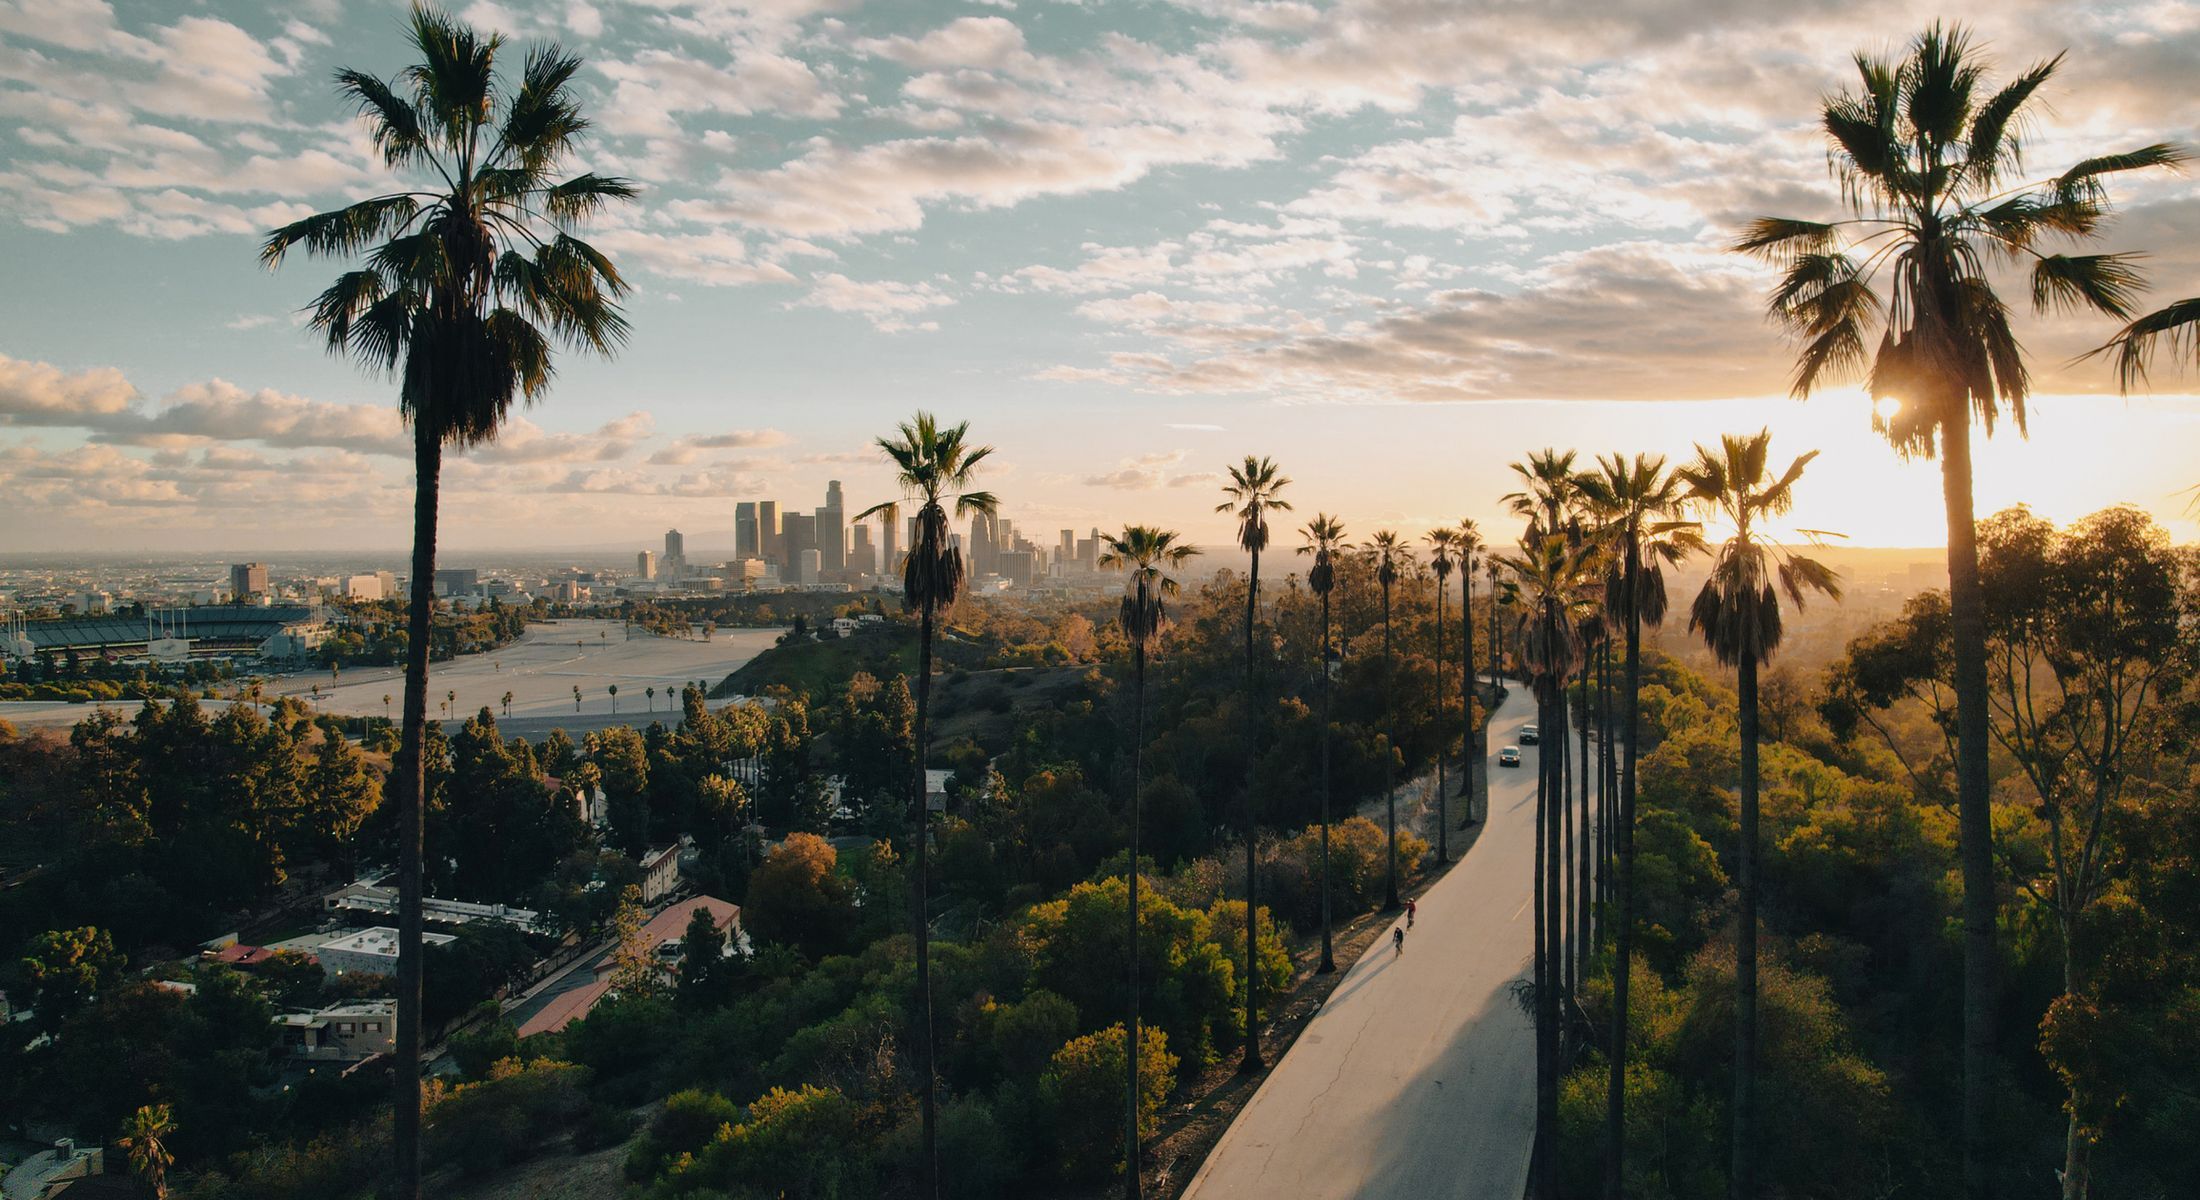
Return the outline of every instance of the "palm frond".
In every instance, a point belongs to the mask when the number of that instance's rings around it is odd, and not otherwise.
[[[2160,345],[2167,344],[2173,354],[2200,363],[2200,296],[2180,300],[2129,322],[2110,341],[2085,356],[2110,355],[2121,389],[2128,391],[2145,382],[2154,353]]]
[[[347,256],[361,251],[379,239],[387,238],[409,226],[422,210],[417,198],[409,193],[375,197],[342,208],[308,216],[270,232],[263,241],[259,257],[270,268],[278,266],[290,248],[302,245],[310,255],[322,256]]]
[[[2022,171],[2022,140],[2018,133],[2025,106],[2057,70],[2064,56],[2060,53],[2035,65],[2012,80],[1978,109],[1968,132],[1965,170],[1971,185],[1990,191],[2002,176]]]
[[[2067,313],[2093,310],[2128,320],[2139,292],[2144,289],[2144,278],[2134,265],[2137,256],[2126,254],[2100,254],[2096,255],[2050,255],[2037,258],[2032,273],[2032,299],[2035,310]]]
[[[1760,217],[1751,221],[1742,235],[1730,245],[1732,250],[1777,263],[1786,262],[1805,255],[1825,255],[1836,243],[1835,227],[1828,223],[1771,217]]]

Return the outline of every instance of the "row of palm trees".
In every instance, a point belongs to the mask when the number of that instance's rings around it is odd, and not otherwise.
[[[2134,317],[2139,275],[2129,255],[2044,253],[2045,242],[2092,240],[2110,209],[2103,181],[2119,173],[2181,165],[2186,151],[2166,144],[2085,159],[2057,176],[2019,181],[2025,112],[2060,60],[2041,63],[1982,100],[1982,67],[1963,30],[1933,28],[1898,61],[1859,57],[1860,88],[1828,99],[1821,114],[1851,218],[1835,222],[1762,219],[1736,245],[1783,270],[1770,308],[1803,342],[1794,389],[1804,396],[1843,375],[1866,373],[1874,397],[1901,402],[1885,424],[1900,449],[1942,458],[1948,514],[1965,936],[1964,1160],[1967,1195],[1988,1195],[1983,1119],[1992,1058],[1994,895],[1987,787],[1987,688],[1971,487],[1970,425],[2007,413],[2022,427],[2029,375],[1986,266],[1997,259],[2030,264],[2035,306],[2098,311],[2129,322],[2106,346],[2122,384],[2138,387],[2157,348],[2200,353],[2200,298]],[[406,30],[416,61],[393,80],[350,69],[337,73],[338,95],[364,118],[373,146],[391,172],[421,182],[272,230],[259,255],[272,268],[296,250],[353,263],[310,306],[309,325],[330,349],[399,384],[399,409],[412,434],[416,485],[401,742],[392,773],[400,889],[395,1143],[399,1200],[419,1197],[422,805],[429,649],[443,451],[493,440],[515,403],[538,400],[551,384],[558,349],[612,355],[626,340],[625,280],[610,258],[574,234],[580,223],[637,195],[631,182],[571,166],[590,123],[571,87],[581,61],[552,45],[531,51],[514,80],[498,69],[504,42],[427,7],[414,7]],[[903,482],[925,498],[919,519],[942,527],[909,567],[928,587],[912,599],[926,625],[960,587],[960,560],[947,549],[945,503],[978,512],[991,498],[957,491],[980,455],[958,445],[953,455],[912,459]],[[1519,652],[1562,681],[1574,670],[1558,631],[1570,602],[1554,594],[1526,612]],[[1579,567],[1554,514],[1519,558],[1531,582],[1553,582]],[[1621,614],[1631,639],[1647,602],[1624,581]],[[1642,582],[1642,544],[1622,552],[1620,576]],[[1233,496],[1241,511],[1265,537],[1265,502]],[[1632,770],[1623,764],[1619,805],[1629,807]],[[1386,603],[1397,563],[1383,555]],[[1621,540],[1653,536],[1639,520]],[[928,1148],[933,1115],[929,1087],[924,1104]]]

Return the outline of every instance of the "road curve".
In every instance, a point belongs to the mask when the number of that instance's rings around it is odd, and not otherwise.
[[[1524,1189],[1534,1122],[1533,1030],[1510,990],[1530,969],[1535,747],[1524,747],[1520,769],[1494,768],[1496,750],[1517,743],[1517,729],[1533,719],[1533,705],[1517,686],[1491,720],[1490,822],[1465,858],[1418,900],[1417,920],[1402,953],[1394,953],[1387,932],[1367,950],[1210,1153],[1184,1194],[1187,1200],[1425,1200],[1435,1197],[1518,1200]]]

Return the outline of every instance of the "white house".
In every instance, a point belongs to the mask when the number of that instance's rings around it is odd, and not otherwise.
[[[363,973],[386,976],[395,974],[398,961],[398,930],[388,927],[375,927],[355,932],[323,944],[314,951],[328,979],[333,980],[349,973]],[[423,947],[448,944],[456,940],[452,935],[423,931]]]

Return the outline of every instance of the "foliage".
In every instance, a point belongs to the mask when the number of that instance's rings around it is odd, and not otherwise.
[[[1096,1177],[1111,1169],[1119,1173],[1123,1162],[1126,1061],[1126,1033],[1122,1024],[1118,1024],[1069,1040],[1056,1051],[1040,1079],[1040,1095],[1051,1113],[1063,1175],[1072,1181]],[[1171,1089],[1178,1063],[1164,1030],[1150,1026],[1143,1029],[1140,1044],[1138,1115],[1141,1138],[1150,1137],[1157,1131],[1160,1111]]]
[[[839,856],[830,843],[811,833],[794,833],[775,848],[751,876],[743,908],[744,926],[753,938],[795,946],[814,957],[844,949],[856,918],[850,883],[836,871]]]
[[[723,1127],[696,1153],[675,1158],[671,1168],[649,1195],[669,1198],[716,1193],[741,1200],[853,1200],[874,1194],[876,1164],[863,1148],[861,1115],[855,1103],[836,1091],[806,1085],[796,1090],[773,1089],[748,1106],[740,1122]]]
[[[506,1059],[494,1065],[484,1081],[457,1085],[441,1096],[430,1096],[427,1113],[427,1156],[430,1162],[455,1166],[463,1176],[484,1176],[541,1152],[546,1141],[572,1127],[589,1110],[583,1089],[590,1075],[586,1068],[558,1061]]]

